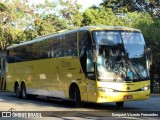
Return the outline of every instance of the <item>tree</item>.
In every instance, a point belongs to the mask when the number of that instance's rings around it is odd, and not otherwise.
[[[10,2],[7,0],[3,2],[1,2],[0,7],[0,35],[1,33],[0,40],[1,44],[0,49],[5,49],[7,46],[8,45],[12,43],[17,42],[17,37],[16,37],[18,33],[24,29],[24,28],[28,23],[28,21],[31,17],[32,9],[29,9],[29,6],[27,4],[23,5],[23,2],[25,1],[17,0],[12,0],[12,2]]]
[[[78,27],[82,25],[81,22],[83,20],[83,16],[81,15],[83,15],[80,11],[80,10],[82,6],[77,3],[77,0],[72,0],[74,1],[70,0],[65,1],[63,0],[59,0],[60,2],[61,9],[60,10],[60,16],[62,16],[62,19],[65,21],[67,28]]]
[[[6,45],[6,40],[4,38],[4,29],[3,25],[5,24],[6,20],[5,16],[6,17],[7,17],[6,12],[8,12],[7,8],[4,4],[0,3],[0,41],[1,49],[4,49]]]
[[[98,7],[100,8],[92,8],[92,7],[86,10],[83,14],[84,19],[83,21],[83,25],[86,25],[84,26],[89,25],[116,25],[121,24],[121,20],[117,19],[117,16],[113,13],[112,9],[103,7],[103,6]]]
[[[66,29],[65,22],[61,20],[59,20],[57,16],[49,15],[44,16],[46,17],[41,18],[37,18],[24,32],[26,36],[26,40],[31,40],[35,38],[35,37],[42,36],[47,34],[54,33],[63,29]]]
[[[77,3],[77,1],[71,1],[69,0],[65,2],[62,0],[58,0],[56,1],[45,1],[45,4],[38,4],[36,7],[36,9],[41,11],[42,12],[38,12],[37,15],[38,16],[34,21],[33,23],[29,25],[25,31],[26,37],[27,35],[27,40],[30,40],[36,37],[44,35],[51,33],[52,33],[65,29],[69,29],[76,26],[76,27],[81,25],[81,22],[83,18],[81,13],[79,11],[80,7]]]
[[[160,1],[158,0],[102,0],[104,1],[100,4],[103,6],[112,8],[114,12],[114,13],[118,14],[116,13],[122,13],[133,12],[137,11],[138,12],[147,12],[154,18],[160,18]]]
[[[62,0],[58,0],[50,1],[46,0],[44,4],[40,4],[36,5],[35,4],[31,5],[25,0],[13,0],[9,2],[10,1],[6,0],[0,4],[0,14],[1,20],[0,27],[0,34],[1,34],[0,38],[1,44],[0,48],[1,48],[5,49],[7,45],[15,43],[18,43],[18,41],[26,41],[34,39],[36,37],[44,35],[58,31],[64,29],[69,29],[75,26],[81,26],[82,21],[83,17],[82,18],[82,13],[79,12],[80,8],[80,5],[78,5],[76,0],[72,1],[68,0],[65,2]]]

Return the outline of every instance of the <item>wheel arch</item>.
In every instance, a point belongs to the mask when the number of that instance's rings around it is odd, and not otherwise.
[[[24,79],[21,83],[21,88],[23,84],[26,85]]]
[[[15,81],[14,88],[14,92],[16,92],[16,88],[17,86],[20,87],[19,82],[17,81]]]
[[[20,90],[22,90],[22,86],[25,85],[25,87],[27,87],[25,81],[26,80],[22,80],[20,86]]]

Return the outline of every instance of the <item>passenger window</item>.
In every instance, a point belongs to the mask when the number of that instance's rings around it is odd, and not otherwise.
[[[77,53],[77,33],[71,33],[73,34],[69,34],[64,36],[64,40],[62,42],[61,40],[61,45],[63,56],[76,56],[74,57],[78,56]]]

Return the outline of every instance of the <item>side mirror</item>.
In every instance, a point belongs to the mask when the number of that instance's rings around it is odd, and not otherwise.
[[[153,58],[151,48],[146,48],[146,53],[148,60],[148,65],[150,69],[151,64],[152,66]]]
[[[151,48],[147,48],[146,50],[148,59],[150,60],[148,61],[152,64],[153,59],[152,54]]]

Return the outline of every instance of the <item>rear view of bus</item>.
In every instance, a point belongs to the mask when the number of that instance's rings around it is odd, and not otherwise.
[[[96,30],[92,31],[93,41],[94,51],[96,51],[94,54],[94,58],[96,63],[97,73],[97,78],[98,98],[97,102],[116,102],[118,106],[123,106],[124,101],[137,100],[144,100],[149,98],[150,94],[150,89],[149,70],[149,66],[144,39],[141,32],[140,31],[135,29],[129,30],[122,29],[118,28],[117,30]]]

